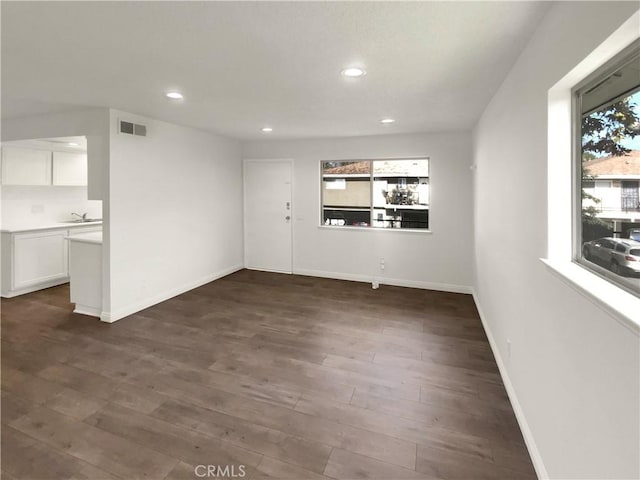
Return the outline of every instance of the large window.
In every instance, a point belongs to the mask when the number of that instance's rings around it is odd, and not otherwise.
[[[575,229],[574,256],[579,263],[616,284],[640,296],[640,50],[636,44],[621,54],[603,69],[584,81],[575,91],[576,133],[576,150]]]
[[[370,227],[393,229],[421,229],[425,230],[429,228],[429,158],[399,159],[346,161],[321,161],[322,202],[321,225],[332,226]]]

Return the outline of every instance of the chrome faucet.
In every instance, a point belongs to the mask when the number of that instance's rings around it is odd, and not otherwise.
[[[70,214],[79,217],[82,221],[86,221],[86,217],[88,213],[89,212],[86,212],[81,215],[77,213],[73,212]]]

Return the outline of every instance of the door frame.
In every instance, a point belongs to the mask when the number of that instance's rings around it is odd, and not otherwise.
[[[295,192],[294,185],[294,159],[290,158],[243,158],[242,173],[243,205],[243,258],[244,268],[249,269],[247,265],[247,243],[246,239],[247,225],[247,205],[245,183],[245,174],[248,164],[253,163],[285,163],[289,165],[291,182],[290,183],[291,205],[290,214],[291,218],[290,225],[290,242],[291,246],[290,253],[290,257],[291,271],[287,272],[271,270],[260,270],[263,271],[270,271],[276,273],[294,274],[294,221],[295,217],[294,215],[295,207],[294,196]]]

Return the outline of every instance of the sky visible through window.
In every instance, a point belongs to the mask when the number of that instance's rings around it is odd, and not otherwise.
[[[640,134],[632,138],[623,140],[621,144],[625,147],[632,150],[640,150]],[[631,103],[635,106],[634,111],[640,116],[640,91],[639,91],[631,95]]]

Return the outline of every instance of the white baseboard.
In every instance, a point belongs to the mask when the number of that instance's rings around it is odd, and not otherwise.
[[[74,314],[75,313],[86,315],[94,317],[100,317],[101,313],[101,309],[99,308],[77,304],[76,302],[74,310]]]
[[[64,284],[69,282],[69,277],[64,277],[66,278],[62,278],[45,282],[32,286],[3,292],[1,296],[4,298],[11,298],[29,293]]]
[[[536,473],[539,479],[548,479],[549,477],[541,455],[537,447],[536,443],[516,394],[515,390],[511,382],[506,368],[488,323],[484,314],[475,290],[473,290],[472,294],[484,329],[497,364],[504,385],[521,431]]]
[[[163,293],[128,306],[111,312],[107,312],[103,311],[100,315],[100,320],[107,323],[111,323],[157,304],[181,294],[243,269],[243,265],[236,265],[207,276],[197,281],[186,284]]]
[[[455,293],[471,294],[473,290],[471,286],[449,284],[433,282],[411,281],[413,280],[396,279],[383,277],[377,278],[380,284],[404,287],[424,289],[444,292]]]
[[[474,290],[469,286],[448,284],[442,283],[417,281],[402,279],[397,279],[380,276],[376,276],[375,280],[381,285],[388,285],[431,290],[455,293],[460,293],[471,294]],[[293,274],[309,276],[370,283],[375,279],[372,276],[367,275],[353,274],[315,270],[298,269],[294,269]]]
[[[292,274],[292,272],[288,271],[277,270],[269,269],[258,268],[256,267],[251,267],[245,266],[244,268],[248,270],[265,272],[272,273],[288,274]]]

